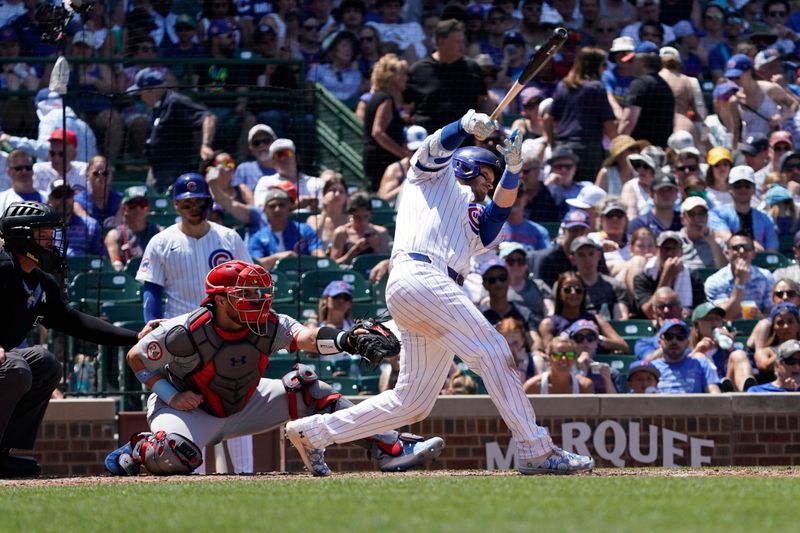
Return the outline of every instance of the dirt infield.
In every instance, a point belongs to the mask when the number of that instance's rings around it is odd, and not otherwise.
[[[161,477],[145,475],[133,477],[94,476],[59,478],[46,478],[23,480],[0,480],[0,488],[75,486],[164,482],[216,482],[238,480],[244,482],[270,480],[279,481],[313,479],[310,475],[303,473],[266,472],[250,475],[202,475]],[[723,476],[734,477],[800,477],[800,467],[782,466],[774,467],[717,467],[695,468],[627,468],[623,469],[601,468],[585,475],[591,477],[689,477]],[[516,471],[462,470],[430,470],[391,474],[375,472],[361,473],[335,473],[333,477],[359,479],[392,476],[427,477],[470,477],[493,476],[518,476]]]

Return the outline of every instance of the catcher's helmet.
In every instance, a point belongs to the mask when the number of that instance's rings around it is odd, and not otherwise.
[[[65,255],[66,243],[61,231],[62,218],[54,208],[46,204],[33,201],[22,201],[13,203],[8,206],[0,219],[0,234],[4,242],[4,247],[7,251],[23,255],[36,263],[41,270],[50,271],[62,267]],[[41,240],[36,238],[34,232],[35,228],[51,228],[55,229],[52,241],[43,244]]]
[[[454,172],[457,178],[464,180],[470,180],[476,177],[480,174],[480,164],[489,166],[495,171],[495,178],[499,177],[501,170],[500,162],[497,156],[487,149],[474,146],[460,148],[455,151],[452,162]]]
[[[197,173],[185,173],[178,177],[172,189],[173,200],[180,200],[190,198],[205,198],[210,199],[211,195],[207,184],[203,176]]]
[[[266,322],[272,300],[274,287],[270,273],[260,265],[247,263],[239,260],[232,260],[221,264],[212,269],[208,274],[205,281],[205,290],[207,297],[203,303],[209,303],[213,295],[226,295],[231,306],[237,311],[239,320],[255,333],[262,336],[266,334]]]

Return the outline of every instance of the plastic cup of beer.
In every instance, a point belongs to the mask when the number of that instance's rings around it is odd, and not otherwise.
[[[743,319],[756,319],[758,311],[758,307],[755,301],[750,300],[746,300],[741,302],[742,315]]]

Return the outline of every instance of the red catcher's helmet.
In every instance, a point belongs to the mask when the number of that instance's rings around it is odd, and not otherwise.
[[[205,286],[206,298],[203,303],[210,303],[212,295],[225,294],[232,307],[237,311],[239,320],[255,333],[262,336],[266,334],[266,322],[273,296],[273,289],[272,278],[268,271],[259,265],[247,263],[239,260],[232,260],[221,264],[212,269],[206,277]]]

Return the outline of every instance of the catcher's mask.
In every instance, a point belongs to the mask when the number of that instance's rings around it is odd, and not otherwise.
[[[274,288],[271,275],[262,266],[237,260],[232,260],[221,264],[212,269],[206,277],[205,288],[207,297],[203,303],[209,303],[213,295],[225,294],[229,302],[238,315],[239,320],[257,335],[262,336],[267,333],[267,319],[272,301]]]
[[[31,200],[11,203],[0,218],[0,236],[4,241],[4,246],[7,251],[12,252],[25,256],[34,262],[44,271],[53,272],[62,268],[66,252],[66,240],[60,226],[62,222],[61,217],[52,206]]]

